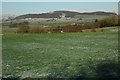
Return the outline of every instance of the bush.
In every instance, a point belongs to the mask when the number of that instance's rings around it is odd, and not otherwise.
[[[99,27],[101,28],[104,27],[108,26],[106,27],[118,25],[118,19],[116,15],[112,15],[111,17],[103,19],[103,20],[98,21],[98,23],[101,25]]]
[[[47,29],[39,27],[30,27],[29,29],[29,33],[47,33]]]
[[[95,24],[93,23],[85,23],[83,27],[85,28],[83,29],[91,29],[95,27]]]
[[[89,29],[96,28],[100,28],[105,27],[114,26],[118,25],[118,19],[116,15],[113,15],[108,18],[103,19],[99,21],[96,19],[95,22],[89,23],[85,23],[84,25],[84,29]]]
[[[27,22],[22,22],[24,23],[19,23],[18,26],[19,27],[17,31],[19,33],[28,33],[29,27],[29,23]]]
[[[98,22],[98,19],[95,19],[95,22]]]
[[[99,31],[103,32],[106,30],[102,29]]]
[[[64,28],[64,32],[82,32],[83,28],[83,26],[81,24],[71,25],[70,24],[68,25]]]
[[[120,19],[118,19],[118,24],[120,27]]]
[[[90,31],[92,32],[96,32],[96,30],[94,28]]]
[[[9,26],[11,28],[13,28],[18,27],[18,23],[10,23]]]
[[[61,32],[62,29],[60,28],[52,28],[48,30],[51,31],[53,33],[57,33]]]

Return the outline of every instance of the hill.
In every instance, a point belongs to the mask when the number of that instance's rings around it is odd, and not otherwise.
[[[87,12],[83,13],[71,11],[60,10],[62,11],[56,11],[47,13],[35,14],[27,14],[18,16],[15,18],[13,19],[19,19],[32,18],[60,18],[60,17],[63,13],[65,16],[66,17],[74,17],[76,15],[85,15],[83,14],[92,15],[116,15],[116,13],[110,12],[96,11],[98,12]]]

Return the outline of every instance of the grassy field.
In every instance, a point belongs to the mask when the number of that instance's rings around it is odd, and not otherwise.
[[[118,78],[117,71],[117,66],[118,48],[118,32],[80,32],[78,33],[60,33],[44,34],[46,33],[40,34],[4,34],[2,39],[3,43],[2,49],[3,53],[3,77],[11,77],[32,78],[81,78],[102,78],[107,77]]]

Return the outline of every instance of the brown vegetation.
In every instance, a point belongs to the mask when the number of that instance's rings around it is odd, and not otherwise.
[[[29,31],[29,23],[27,22],[22,22],[24,23],[19,23],[19,27],[17,31],[19,33],[28,33]]]
[[[105,27],[114,26],[118,25],[118,17],[116,15],[112,15],[110,18],[106,18],[99,21],[95,23],[95,27],[98,28],[99,27],[100,28]]]
[[[47,30],[43,28],[39,27],[30,27],[29,29],[29,33],[47,33]]]
[[[29,27],[29,23],[27,22],[25,22],[17,24],[18,28],[19,27],[17,31],[17,33],[60,33],[61,31],[66,32],[83,32],[83,29],[91,29],[91,32],[96,32],[95,28],[101,28],[106,27],[119,25],[120,23],[119,24],[118,19],[116,15],[112,15],[111,17],[100,20],[97,20],[96,18],[95,22],[91,22],[82,24],[69,24],[63,27],[57,26],[59,27],[53,28],[49,28],[35,27],[36,26],[32,27]],[[104,32],[104,30],[101,30],[101,32]]]
[[[82,32],[83,28],[82,24],[77,24],[73,25],[69,24],[70,25],[65,26],[64,30],[63,28],[64,32]]]

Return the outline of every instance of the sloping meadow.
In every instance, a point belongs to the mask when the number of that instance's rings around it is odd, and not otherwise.
[[[118,65],[117,67],[118,55],[118,33],[116,32],[89,32],[83,33],[78,32],[74,33],[62,33],[44,34],[46,33],[38,34],[7,34],[3,35],[3,47],[2,45],[3,51],[3,78],[16,78],[18,77],[22,79],[27,78],[72,78],[76,79],[97,78],[101,79],[102,78],[119,78],[119,76],[117,71]]]

